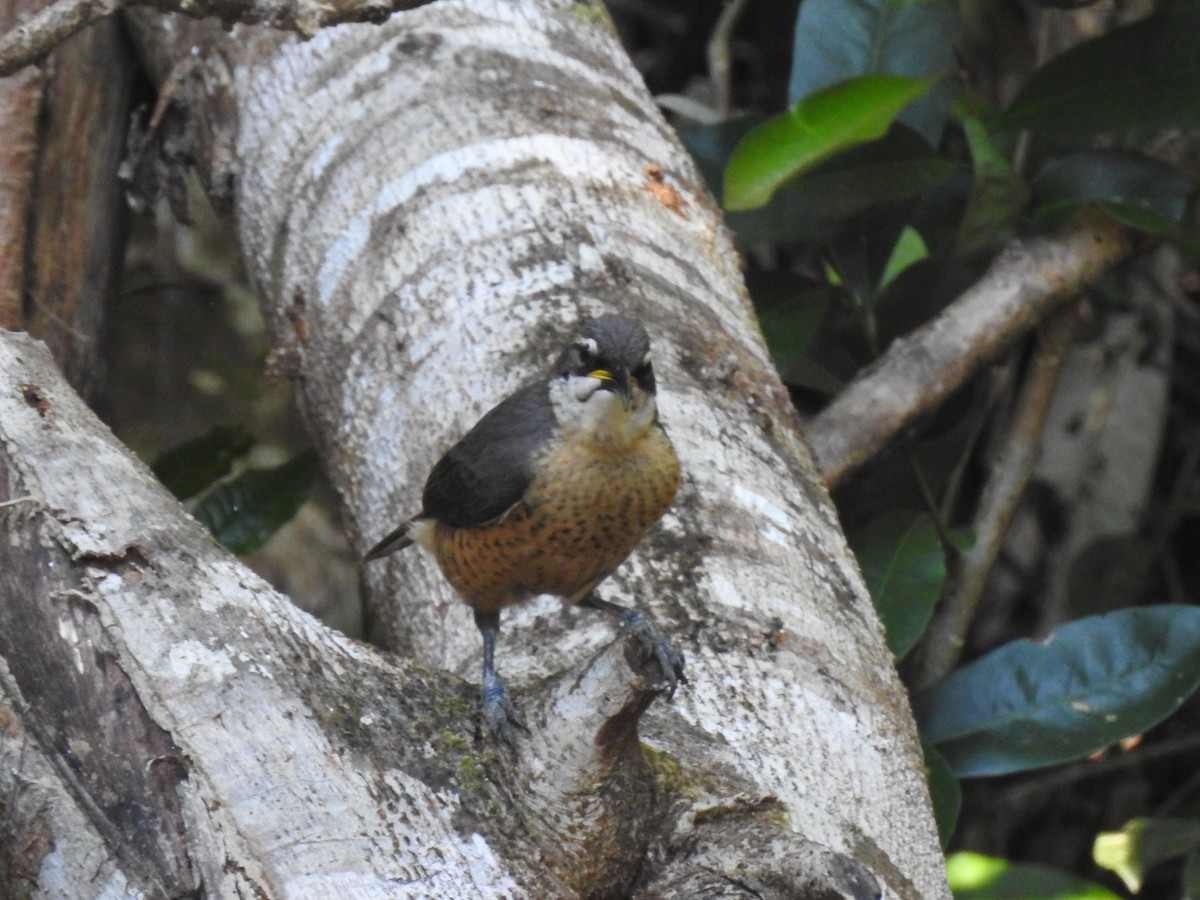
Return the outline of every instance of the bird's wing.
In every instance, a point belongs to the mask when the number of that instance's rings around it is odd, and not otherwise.
[[[422,515],[447,525],[462,528],[485,524],[499,517],[522,500],[534,477],[533,465],[536,456],[554,433],[555,420],[546,379],[541,379],[520,389],[483,416],[470,432],[449,450],[434,467],[425,485]]]

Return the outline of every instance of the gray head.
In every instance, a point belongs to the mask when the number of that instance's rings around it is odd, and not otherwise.
[[[615,314],[606,314],[584,324],[578,336],[563,350],[554,367],[551,388],[557,419],[562,425],[587,433],[597,441],[624,441],[633,439],[656,421],[656,383],[650,356],[650,341],[645,329],[634,320]]]
[[[599,377],[602,382],[599,387],[616,393],[629,403],[632,387],[639,387],[645,393],[652,396],[657,392],[650,356],[650,342],[648,334],[637,321],[612,313],[603,315],[584,324],[577,338],[564,350],[555,366],[555,373],[558,377],[583,376]]]

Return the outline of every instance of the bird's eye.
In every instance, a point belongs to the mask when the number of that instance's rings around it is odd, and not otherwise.
[[[577,341],[571,344],[571,348],[575,353],[574,365],[570,366],[575,370],[585,372],[594,367],[601,349],[591,337],[582,337]]]
[[[598,346],[595,340],[590,338],[585,338],[578,341],[573,345],[579,356],[581,362],[586,363],[595,358],[598,350]]]

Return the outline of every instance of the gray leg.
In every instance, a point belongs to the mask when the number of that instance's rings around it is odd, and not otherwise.
[[[502,682],[496,673],[494,663],[495,646],[499,631],[499,612],[485,613],[475,612],[475,622],[482,635],[484,646],[484,655],[481,688],[482,713],[484,724],[490,736],[511,743],[512,737],[510,723],[528,731],[527,727],[510,700]]]
[[[584,597],[577,605],[605,612],[621,620],[628,629],[636,644],[643,662],[654,660],[668,686],[667,697],[672,698],[679,683],[688,683],[683,673],[685,659],[669,642],[653,622],[636,609],[627,608],[602,599],[593,591]]]

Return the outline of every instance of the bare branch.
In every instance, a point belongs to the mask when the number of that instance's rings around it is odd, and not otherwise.
[[[1132,248],[1124,232],[1114,221],[1097,213],[1082,217],[1060,235],[1015,243],[997,258],[988,272],[941,315],[912,334],[893,343],[881,359],[849,385],[833,402],[810,422],[806,432],[827,483],[832,486],[923,415],[935,409],[984,363],[994,358],[1044,316],[1071,296],[1079,287],[1128,255]]]
[[[1048,318],[1041,332],[1036,354],[1022,390],[1015,414],[991,470],[974,523],[976,539],[972,549],[963,556],[961,567],[925,637],[916,677],[916,687],[937,682],[954,667],[988,577],[1003,545],[1008,529],[1033,470],[1046,417],[1066,353],[1075,332],[1078,316],[1077,308],[1065,307]]]

